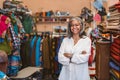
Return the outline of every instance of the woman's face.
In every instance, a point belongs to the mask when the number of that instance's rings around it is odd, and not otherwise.
[[[73,20],[71,23],[71,32],[74,34],[79,34],[81,29],[80,23],[76,20]]]

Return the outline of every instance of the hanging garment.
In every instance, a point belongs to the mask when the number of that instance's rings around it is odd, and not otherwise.
[[[30,34],[33,30],[32,31],[33,25],[33,21],[32,16],[28,15],[24,15],[23,18],[22,22],[23,24],[24,29],[26,33]]]
[[[0,51],[0,71],[4,72],[5,74],[7,71],[8,59],[8,57],[5,51],[1,50]]]
[[[51,69],[50,65],[51,61],[50,63],[50,55],[49,48],[50,50],[48,42],[48,37],[44,37],[46,38],[43,38],[42,47],[42,56],[43,64],[43,68],[50,71],[50,67]],[[48,73],[49,73],[49,72],[48,71]]]
[[[102,11],[102,9],[103,5],[102,0],[95,0],[93,3],[93,5],[97,10]]]
[[[7,17],[8,16],[2,15],[0,13],[0,36],[1,36],[3,32],[7,30],[8,26],[5,21],[6,21]]]
[[[0,43],[0,50],[2,50],[6,52],[8,54],[12,53],[11,52],[11,49],[9,44],[6,38],[5,37],[4,42]]]
[[[31,65],[34,66],[35,66],[36,60],[36,53],[35,55],[36,51],[36,45],[38,37],[36,35],[36,38],[33,45],[31,58]]]
[[[37,41],[36,46],[35,59],[35,66],[39,67],[40,66],[42,65],[42,61],[41,63],[40,58],[42,55],[40,48],[41,46],[41,40],[42,40],[40,36]]]
[[[62,68],[61,72],[59,76],[59,80],[90,80],[90,78],[88,68],[88,61],[91,50],[91,40],[87,37],[86,37],[79,39],[79,40],[74,46],[74,42],[73,38],[64,38],[59,51],[58,56],[58,61],[63,65]],[[73,58],[72,56],[71,60],[63,55],[65,53],[71,53],[73,54]],[[86,52],[87,53],[83,55],[82,52],[83,51],[85,50]]]

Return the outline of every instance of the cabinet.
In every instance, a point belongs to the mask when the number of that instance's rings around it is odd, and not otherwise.
[[[110,42],[106,41],[108,42],[98,41],[96,44],[96,74],[97,80],[110,80],[109,77],[109,66],[110,52]]]

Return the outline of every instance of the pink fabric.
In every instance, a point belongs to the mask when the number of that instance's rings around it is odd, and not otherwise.
[[[102,22],[101,21],[101,16],[98,14],[94,14],[96,15],[92,18],[96,21]]]
[[[4,31],[7,30],[7,24],[5,24],[5,22],[7,18],[7,16],[2,15],[0,18],[0,37]]]

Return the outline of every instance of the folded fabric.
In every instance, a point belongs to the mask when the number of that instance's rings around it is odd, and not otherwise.
[[[113,80],[118,80],[118,78],[112,70],[110,70],[110,76],[111,76],[115,79]]]
[[[117,65],[112,61],[109,62],[110,67],[120,72],[120,67]]]
[[[120,45],[120,38],[116,38],[115,40],[114,38],[114,42],[119,45]]]
[[[112,57],[110,57],[110,60],[114,62],[116,65],[120,67],[120,63],[117,61]]]
[[[115,46],[111,46],[111,50],[112,52],[117,54],[120,55],[120,48],[116,48]]]
[[[117,55],[113,53],[111,53],[111,57],[115,59],[116,61],[120,63],[120,55]]]
[[[120,72],[117,71],[113,69],[110,70],[115,74],[118,79],[120,79]]]
[[[117,48],[118,49],[120,49],[120,45],[114,42],[113,42],[111,46],[113,46]]]

